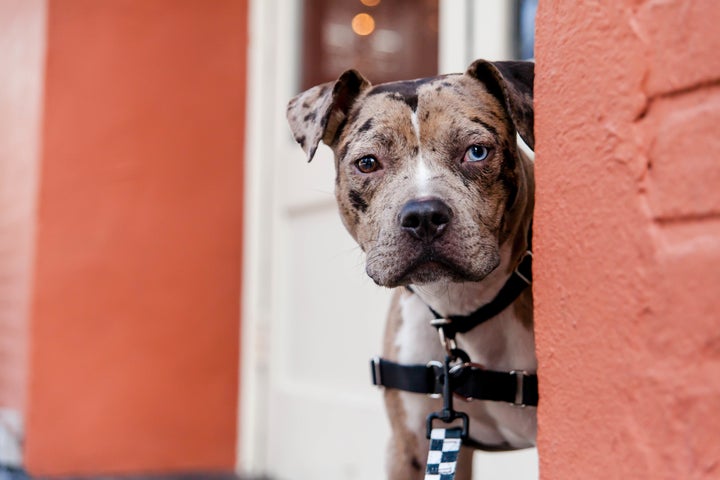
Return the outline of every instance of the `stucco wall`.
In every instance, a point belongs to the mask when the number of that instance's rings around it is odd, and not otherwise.
[[[536,136],[537,195],[535,238],[536,262],[536,323],[541,381],[539,450],[542,479],[628,479],[633,478],[708,479],[720,476],[720,206],[720,36],[720,3],[715,0],[582,2],[541,0],[537,19]]]

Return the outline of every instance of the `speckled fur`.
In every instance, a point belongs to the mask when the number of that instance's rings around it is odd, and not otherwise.
[[[430,315],[427,304],[446,315],[468,313],[494,297],[526,251],[533,206],[533,164],[517,147],[516,130],[530,147],[534,146],[532,106],[532,65],[524,62],[487,62],[479,60],[464,73],[373,86],[355,70],[346,71],[337,81],[315,87],[294,98],[288,106],[288,118],[294,137],[311,160],[321,139],[334,150],[337,176],[335,192],[343,223],[366,254],[366,272],[377,284],[388,287],[412,285],[416,294],[397,289],[389,315],[383,355],[397,361],[420,363],[443,357],[433,329],[427,325]],[[532,324],[532,295],[529,288],[514,304],[495,318],[457,339],[474,360],[494,369],[536,370]],[[424,434],[424,415],[438,407],[438,400],[402,392],[386,391],[386,403],[393,432],[389,479],[421,479],[427,446]],[[487,444],[521,448],[535,444],[535,409],[479,401],[468,405],[474,439]],[[443,233],[429,244],[421,244],[399,226],[399,211],[408,201],[439,198],[452,210],[452,219]],[[462,161],[471,145],[484,145],[491,151],[485,161],[474,163]],[[368,174],[360,171],[356,162],[367,155],[375,157],[381,166]],[[466,450],[457,479],[469,480],[471,465]]]

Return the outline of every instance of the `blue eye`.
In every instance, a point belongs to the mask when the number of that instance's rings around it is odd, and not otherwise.
[[[471,145],[467,150],[464,157],[464,161],[469,162],[479,162],[484,160],[488,157],[489,153],[489,149],[487,147],[480,145]]]

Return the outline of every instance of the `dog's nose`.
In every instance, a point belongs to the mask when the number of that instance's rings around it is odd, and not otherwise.
[[[399,218],[401,228],[414,237],[425,242],[430,242],[441,235],[452,218],[453,213],[449,206],[441,200],[434,198],[421,200],[411,200],[404,205],[400,213]]]

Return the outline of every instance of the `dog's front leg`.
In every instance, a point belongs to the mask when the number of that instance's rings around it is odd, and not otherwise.
[[[426,437],[425,422],[427,416],[430,412],[441,409],[441,401],[417,394],[406,393],[395,390],[386,390],[385,395],[386,408],[389,416],[392,432],[388,447],[387,461],[388,480],[420,480],[424,478],[429,445],[429,441]],[[470,480],[472,475],[472,449],[462,448],[458,460],[455,480]]]

